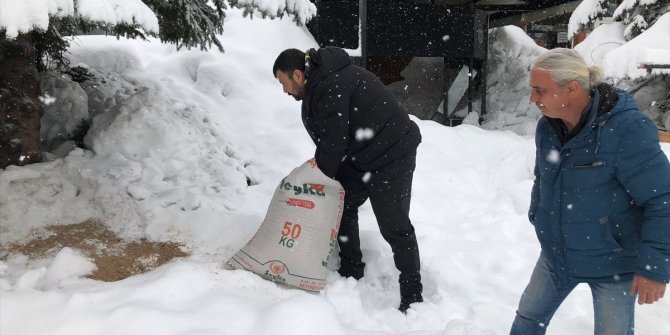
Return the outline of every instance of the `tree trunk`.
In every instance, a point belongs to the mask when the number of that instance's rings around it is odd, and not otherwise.
[[[40,143],[40,122],[43,111],[43,106],[39,100],[40,88],[38,72],[36,66],[34,44],[30,35],[26,34],[19,35],[15,40],[7,40],[3,32],[0,36],[0,170],[10,165],[24,165],[39,161]]]

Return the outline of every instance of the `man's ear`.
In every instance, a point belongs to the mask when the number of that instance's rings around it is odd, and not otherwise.
[[[574,94],[581,91],[582,89],[582,88],[576,80],[572,80],[574,81],[569,82],[566,86],[569,94]]]
[[[301,83],[305,82],[303,81],[305,80],[303,71],[299,70],[300,69],[295,69],[293,72],[293,78],[296,82]]]

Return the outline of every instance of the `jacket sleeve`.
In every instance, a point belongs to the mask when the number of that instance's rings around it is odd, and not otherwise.
[[[653,122],[648,118],[640,113],[635,113],[639,115],[626,120],[626,125],[621,131],[622,136],[617,150],[617,178],[631,196],[636,204],[644,208],[644,216],[641,228],[640,245],[637,267],[637,273],[654,280],[668,283],[670,279],[670,222],[670,164],[667,157],[661,149],[658,140],[658,132]]]
[[[315,158],[320,169],[327,176],[334,179],[338,169],[345,156],[347,150],[349,139],[349,111],[350,91],[335,84],[328,87],[324,87],[324,91],[321,96],[316,107],[318,134],[319,142],[316,149]]]

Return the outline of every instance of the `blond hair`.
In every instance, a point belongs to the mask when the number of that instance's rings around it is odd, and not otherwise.
[[[583,89],[588,90],[600,84],[603,80],[603,71],[599,66],[595,65],[589,66],[578,52],[572,49],[562,48],[557,48],[548,51],[536,59],[531,68],[537,68],[546,70],[550,72],[552,78],[558,85],[562,86],[567,84],[572,81],[576,81]]]

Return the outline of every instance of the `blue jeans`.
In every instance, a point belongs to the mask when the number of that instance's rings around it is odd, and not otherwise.
[[[542,252],[532,273],[530,281],[520,300],[516,316],[509,335],[540,335],[545,334],[549,322],[560,305],[577,284],[566,287],[557,288],[552,277],[553,269],[544,252]],[[599,283],[589,283],[593,297],[594,315],[594,335],[634,335],[634,315],[635,297],[629,294],[633,279],[628,280]]]

